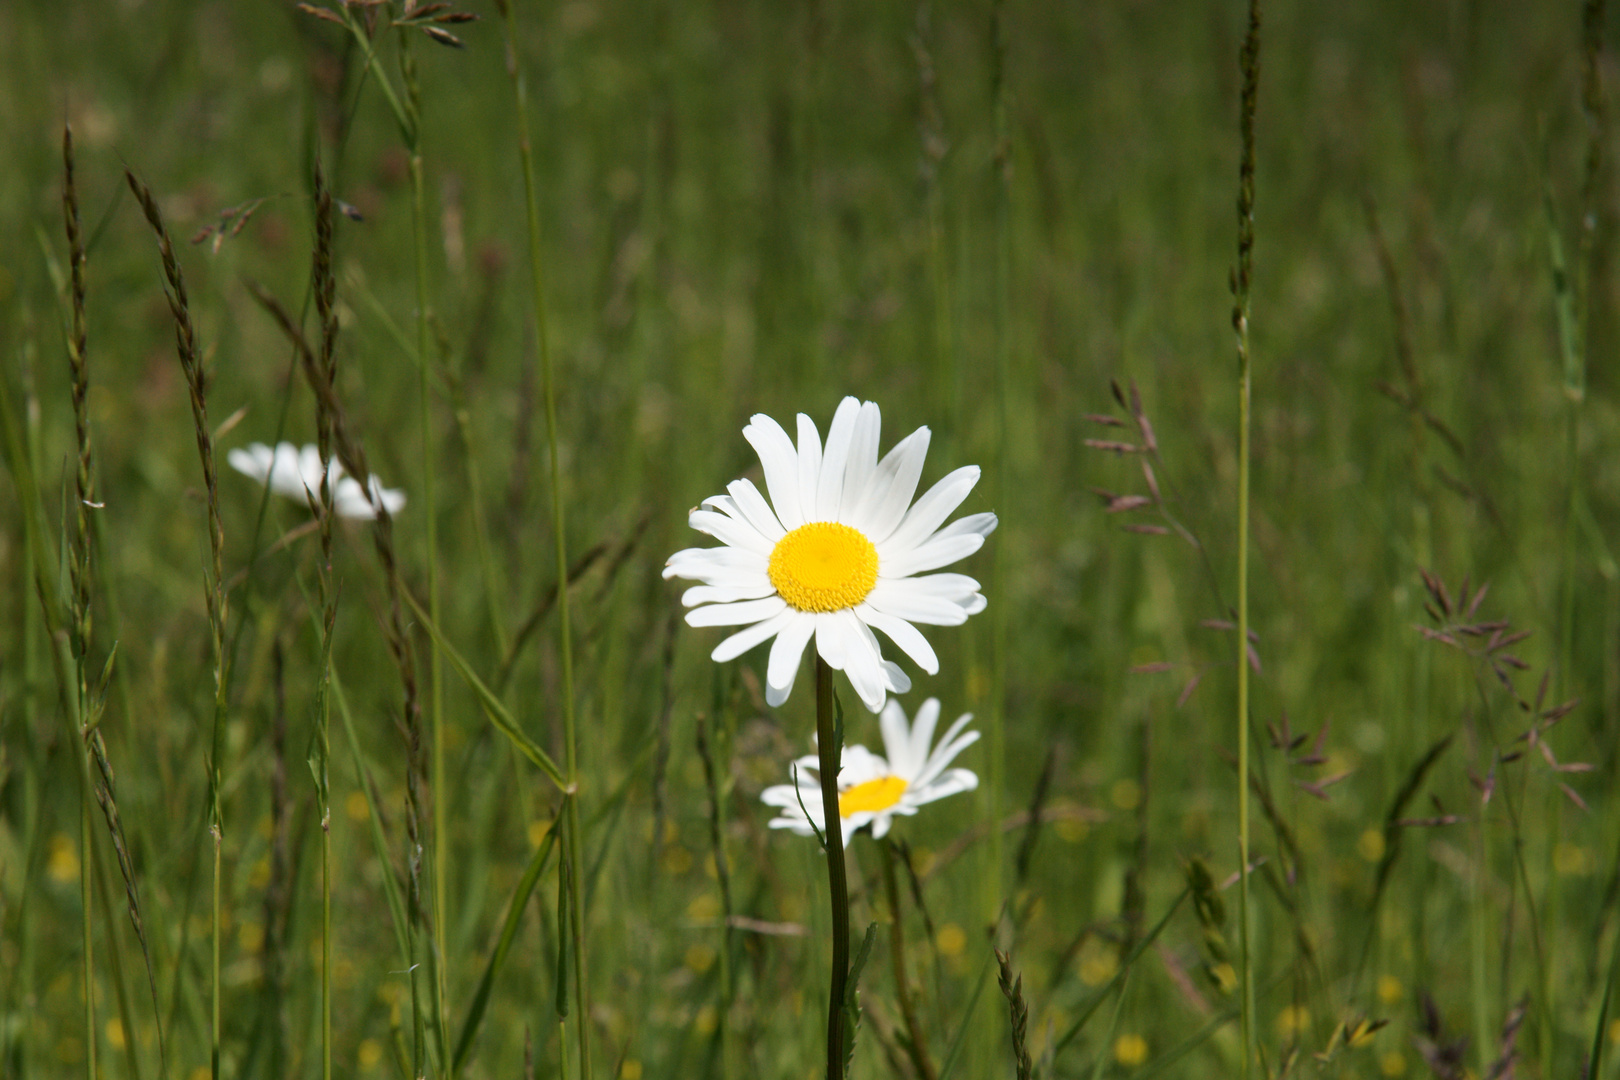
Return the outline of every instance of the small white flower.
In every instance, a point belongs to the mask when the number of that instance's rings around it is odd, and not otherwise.
[[[929,428],[919,428],[879,460],[880,411],[876,404],[847,397],[838,406],[823,447],[813,420],[799,413],[797,448],[773,418],[757,413],[742,433],[760,456],[770,503],[744,478],[688,515],[691,526],[722,541],[722,547],[684,549],[669,558],[663,575],[702,581],[684,595],[691,626],[746,626],[716,646],[711,658],[723,663],[774,637],[766,672],[767,700],[773,707],[787,700],[806,646],[814,635],[818,654],[834,669],[844,671],[865,705],[874,713],[882,708],[888,691],[905,693],[911,681],[897,665],[884,659],[874,630],[883,632],[929,675],[939,671],[936,653],[914,624],[957,625],[986,607],[977,580],[957,573],[926,574],[975,553],[998,522],[994,513],[977,513],[943,525],[981,476],[978,466],[957,468],[912,504],[930,438]]]
[[[940,701],[931,697],[920,706],[914,726],[908,726],[902,707],[891,699],[881,713],[881,725],[887,760],[855,744],[844,749],[839,777],[839,811],[846,837],[870,823],[874,839],[886,836],[896,814],[915,815],[918,807],[956,793],[974,790],[979,785],[976,774],[964,768],[947,768],[953,758],[979,738],[978,731],[961,731],[972,719],[971,713],[960,716],[930,752],[930,745],[940,712]],[[779,808],[779,816],[769,823],[771,828],[785,828],[805,837],[825,828],[825,813],[818,772],[818,756],[810,755],[795,761],[795,784],[771,786],[760,796],[765,804]]]
[[[318,447],[307,443],[301,449],[283,440],[274,450],[262,443],[253,443],[245,449],[232,449],[227,456],[228,463],[238,471],[268,485],[274,493],[304,502],[313,507],[319,504],[322,469]],[[335,512],[342,517],[368,520],[376,518],[376,509],[359,482],[348,475],[335,456],[328,465]],[[393,515],[403,508],[406,500],[403,491],[383,488],[374,473],[369,480],[372,497]]]

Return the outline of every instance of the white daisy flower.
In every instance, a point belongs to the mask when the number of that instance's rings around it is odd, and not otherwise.
[[[915,724],[909,727],[899,702],[890,701],[882,711],[881,724],[887,760],[858,745],[845,747],[839,779],[839,812],[846,837],[870,823],[874,839],[887,835],[895,815],[915,815],[918,807],[956,793],[974,790],[978,785],[978,776],[968,769],[946,767],[961,751],[979,739],[979,731],[961,731],[973,716],[964,713],[930,752],[930,745],[940,712],[940,701],[930,698],[918,710]],[[771,828],[785,828],[805,837],[825,828],[825,811],[818,773],[818,756],[810,755],[795,761],[795,784],[771,786],[760,796],[765,804],[779,808],[779,816],[769,823]]]
[[[313,444],[305,444],[301,449],[283,440],[274,450],[262,443],[253,443],[245,449],[232,449],[227,456],[229,464],[238,471],[268,485],[275,494],[305,502],[313,507],[319,505],[322,468],[318,448]],[[360,483],[348,475],[335,456],[329,463],[329,481],[332,486],[334,510],[340,517],[369,520],[376,517],[373,498],[393,515],[403,508],[406,500],[403,491],[383,488],[378,477],[372,475],[369,480],[372,498],[368,498]]]
[[[774,637],[767,666],[767,700],[773,707],[787,700],[806,646],[814,634],[818,654],[834,669],[844,671],[860,698],[874,714],[882,708],[888,691],[905,693],[911,681],[897,665],[883,659],[874,630],[881,631],[928,674],[938,673],[937,655],[914,624],[957,625],[986,606],[978,581],[957,573],[926,574],[975,553],[998,523],[994,513],[973,514],[941,527],[977,483],[981,469],[970,465],[951,472],[912,504],[931,434],[925,426],[900,441],[879,461],[880,410],[876,404],[847,397],[838,406],[823,447],[813,420],[799,413],[797,448],[774,419],[757,413],[742,433],[760,456],[770,502],[745,478],[690,513],[691,526],[722,541],[723,547],[682,549],[669,559],[663,575],[702,581],[682,596],[690,626],[746,626],[716,646],[711,658],[723,663]]]

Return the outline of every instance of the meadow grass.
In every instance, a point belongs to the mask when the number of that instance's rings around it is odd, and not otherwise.
[[[1620,575],[1612,119],[1614,21],[1603,3],[1267,6],[1252,132],[1252,273],[1232,229],[1244,162],[1245,5],[811,4],[486,5],[421,9],[145,2],[0,8],[0,435],[0,1077],[820,1076],[826,1072],[829,989],[847,1004],[852,1077],[1615,1076],[1620,918]],[[738,432],[754,412],[827,420],[845,393],[884,407],[884,449],[922,423],[935,433],[924,484],[963,463],[987,470],[963,512],[996,511],[1002,525],[960,569],[984,581],[990,617],[928,634],[942,665],[905,698],[976,713],[986,738],[961,756],[982,787],[900,821],[890,839],[845,835],[852,994],[829,986],[828,863],[815,841],[772,830],[758,795],[810,749],[819,709],[809,674],[782,708],[765,705],[762,653],[714,665],[715,631],[684,626],[664,558],[696,542],[684,512],[758,464]],[[288,438],[408,496],[373,523],[313,511],[213,462],[233,448]],[[877,724],[837,676],[846,741],[878,746]],[[1234,298],[1247,388],[1235,408]]]

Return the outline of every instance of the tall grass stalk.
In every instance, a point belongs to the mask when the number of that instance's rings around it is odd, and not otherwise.
[[[589,1037],[586,947],[580,890],[581,881],[579,804],[580,788],[577,754],[576,718],[564,501],[562,497],[555,380],[547,326],[544,270],[537,189],[529,124],[526,85],[518,53],[518,39],[511,0],[496,0],[506,28],[506,67],[512,84],[525,196],[528,250],[533,294],[532,301],[547,427],[552,528],[557,588],[556,602],[563,698],[562,702],[566,784],[564,805],[565,851],[569,867],[565,879],[571,891],[568,926],[557,929],[572,938],[573,977],[577,993],[576,1023],[579,1046],[579,1075],[585,1080],[593,1076]]]
[[[72,128],[63,126],[63,201],[71,277],[68,345],[77,449],[75,529],[70,549],[72,644],[74,659],[74,685],[81,786],[80,866],[86,1067],[90,1080],[97,1077],[92,911],[92,783],[89,763],[91,726],[87,665],[91,628],[91,574],[88,512],[91,504],[91,447],[88,420],[88,375],[84,269],[85,257],[75,180]]]
[[[1239,394],[1239,440],[1237,636],[1238,836],[1242,1061],[1240,1075],[1246,1080],[1250,1076],[1254,1042],[1254,1000],[1250,935],[1249,762],[1249,611],[1248,578],[1251,465],[1251,400],[1250,293],[1254,231],[1255,142],[1254,127],[1259,77],[1260,21],[1259,0],[1249,0],[1248,26],[1240,56],[1242,87],[1240,110],[1241,156],[1238,202],[1238,240],[1237,265],[1233,280],[1234,304],[1232,319],[1237,341]]]
[[[320,995],[322,1080],[332,1080],[332,1016],[331,993],[332,944],[331,898],[332,894],[330,787],[329,783],[331,662],[339,592],[333,574],[333,523],[336,512],[331,480],[334,421],[332,406],[336,392],[335,346],[338,327],[333,266],[333,204],[318,159],[314,171],[316,241],[310,282],[320,324],[320,344],[315,375],[323,381],[327,392],[316,394],[317,446],[322,465],[319,516],[321,565],[317,577],[320,606],[321,662],[316,697],[315,783],[321,832],[321,912],[322,918]]]
[[[421,91],[410,43],[414,28],[401,25],[399,35],[401,75],[405,92],[406,138],[410,181],[416,309],[415,313],[421,459],[421,500],[425,531],[428,608],[435,625],[442,625],[438,568],[438,543],[435,486],[436,455],[432,403],[432,340],[430,318],[424,169],[421,142]],[[431,926],[434,1014],[441,1071],[453,1076],[449,1061],[448,1011],[444,925],[447,919],[446,863],[447,808],[442,667],[442,650],[436,640],[429,640],[430,795],[432,823],[429,852],[432,882]]]
[[[210,1026],[211,1033],[210,1068],[213,1080],[220,1078],[221,1002],[220,968],[222,891],[221,860],[224,830],[222,794],[225,723],[228,706],[228,664],[224,641],[228,601],[222,573],[224,534],[220,514],[212,430],[207,417],[206,378],[196,340],[183,275],[157,203],[150,190],[126,168],[125,177],[157,239],[171,313],[176,325],[176,350],[187,384],[195,437],[203,475],[211,563],[204,576],[213,661],[214,699],[208,767],[208,817],[212,851]]]

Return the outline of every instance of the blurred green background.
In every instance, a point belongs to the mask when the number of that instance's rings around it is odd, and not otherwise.
[[[763,705],[759,653],[718,668],[706,658],[720,633],[684,627],[662,560],[697,538],[684,511],[758,465],[739,431],[753,412],[827,420],[845,393],[884,407],[884,448],[922,423],[935,433],[925,484],[966,462],[986,467],[963,512],[997,511],[1002,527],[961,570],[984,581],[991,610],[962,629],[929,631],[944,666],[906,698],[1005,722],[1006,777],[904,822],[927,910],[904,904],[918,1004],[936,1065],[963,1032],[957,1076],[1011,1076],[1012,1054],[985,931],[1004,899],[1023,913],[1012,952],[1030,1004],[1030,1046],[1048,1076],[1235,1076],[1239,1044],[1215,939],[1237,948],[1234,889],[1222,933],[1183,904],[1075,1038],[1043,1059],[1178,896],[1198,855],[1220,883],[1237,870],[1233,634],[1236,571],[1237,385],[1229,280],[1236,242],[1239,4],[1004,2],[1000,69],[991,3],[568,2],[519,5],[515,55],[529,79],[570,557],[601,552],[573,587],[594,1062],[600,1076],[819,1075],[826,874],[813,841],[768,832],[758,793],[810,746],[809,680],[780,711]],[[1612,18],[1590,4],[1273,4],[1265,12],[1257,137],[1251,606],[1256,633],[1254,966],[1267,1074],[1487,1076],[1521,1000],[1520,1075],[1574,1077],[1611,1031],[1601,1026],[1620,885],[1620,803],[1612,797],[1620,690],[1620,415],[1616,414]],[[0,523],[0,1076],[83,1072],[77,737],[61,712],[33,575],[55,583],[73,492],[59,136],[73,124],[88,257],[89,403],[100,497],[93,671],[118,644],[104,732],[137,878],[158,993],[154,1011],[104,824],[97,815],[97,1041],[107,1076],[206,1075],[209,1047],[207,760],[212,690],[201,475],[154,242],[120,174],[127,166],[153,188],[180,246],[220,448],[314,436],[313,405],[285,340],[244,285],[261,281],[296,313],[307,302],[314,155],[360,219],[338,222],[339,392],[383,482],[411,497],[395,526],[407,586],[426,592],[410,179],[399,129],[344,29],[282,3],[110,2],[0,7],[0,347],[11,422],[29,447],[42,498],[25,506],[9,452]],[[557,626],[542,604],[556,577],[516,119],[497,12],[476,0],[458,51],[415,35],[427,199],[436,493],[445,635],[559,758]],[[224,761],[224,1075],[318,1076],[319,834],[308,768],[320,647],[307,604],[319,552],[311,535],[270,547],[306,514],[227,469],[220,476],[234,663]],[[380,882],[404,864],[399,682],[377,623],[385,593],[363,525],[344,527],[335,655],[388,838],[379,854],[347,744],[333,735],[335,1064],[341,1076],[398,1076],[411,1005]],[[447,666],[447,994],[455,1033],[557,793],[513,751]],[[539,1075],[557,1074],[555,863],[523,919],[464,1076],[517,1074],[529,1030]],[[1432,642],[1423,572],[1491,587],[1475,615],[1439,622],[1512,623],[1516,702],[1481,652],[1494,630]],[[867,970],[856,1075],[907,1075],[885,933]],[[1141,457],[1088,448],[1085,439],[1142,439],[1109,386],[1136,387],[1157,439],[1162,506],[1112,515],[1096,492],[1147,494]],[[725,932],[698,723],[717,763],[731,913],[799,933]],[[856,930],[888,920],[873,842],[852,842]],[[1038,828],[1013,821],[995,864],[989,823],[1027,810],[1050,763]],[[228,209],[261,199],[240,233],[184,244]],[[1390,1023],[1350,1048],[1334,1028],[1366,1014]],[[398,85],[399,32],[377,35],[380,68]],[[848,737],[877,748],[876,721],[857,711]],[[50,544],[27,550],[27,513],[43,515]],[[958,761],[987,778],[988,739]],[[1555,728],[1535,711],[1580,699]]]

